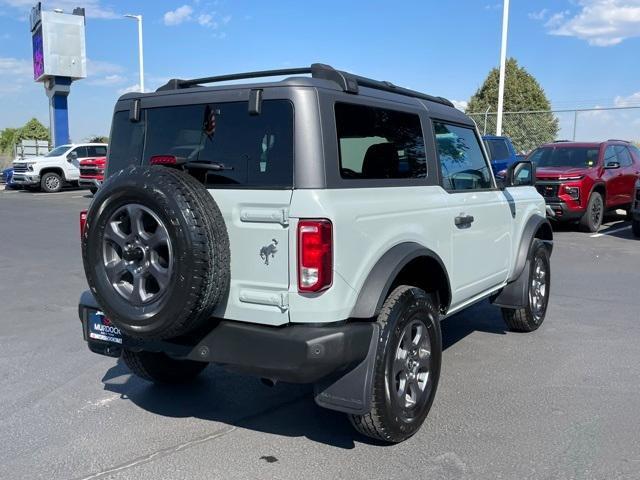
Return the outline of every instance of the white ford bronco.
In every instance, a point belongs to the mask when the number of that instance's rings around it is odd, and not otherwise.
[[[81,219],[83,262],[90,289],[81,296],[79,312],[88,346],[96,353],[122,358],[134,374],[152,382],[179,383],[194,379],[210,362],[266,380],[313,384],[318,405],[347,413],[358,432],[388,442],[399,442],[414,434],[425,420],[436,394],[442,357],[441,320],[487,298],[500,307],[507,326],[515,331],[535,331],[545,318],[549,298],[552,231],[546,218],[545,203],[534,187],[536,170],[529,161],[514,163],[501,186],[497,185],[475,123],[446,100],[316,64],[312,67],[172,81],[151,94],[127,94],[117,101],[113,120],[106,181]],[[270,76],[288,77],[275,82],[206,86],[212,83]]]

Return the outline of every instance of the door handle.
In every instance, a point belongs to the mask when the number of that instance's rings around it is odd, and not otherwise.
[[[474,221],[474,217],[470,215],[461,215],[456,217],[455,217],[454,221],[455,225],[459,228],[467,228],[471,226],[471,225]]]

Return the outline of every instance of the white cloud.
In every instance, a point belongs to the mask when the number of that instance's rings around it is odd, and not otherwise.
[[[89,77],[96,75],[102,75],[117,74],[123,72],[124,68],[120,65],[105,61],[97,60],[87,59],[87,73]]]
[[[28,87],[34,88],[39,87],[33,81],[33,70],[32,61],[25,59],[20,59],[9,57],[0,57],[0,96],[21,91]]]
[[[169,11],[164,14],[164,24],[168,26],[173,26],[181,24],[192,19],[193,9],[190,5],[183,5],[172,11]]]
[[[197,22],[202,26],[203,26],[215,29],[219,26],[217,22],[212,18],[214,18],[212,14],[200,14],[197,18]]]
[[[563,13],[552,16],[560,15],[551,23],[546,23],[551,35],[575,37],[588,42],[590,45],[603,47],[616,45],[629,38],[640,36],[640,0],[577,0],[576,2],[580,10],[573,16]]]
[[[464,112],[465,112],[468,107],[468,102],[463,100],[451,100],[455,108],[456,108]]]
[[[138,83],[124,88],[119,89],[118,92],[119,95],[123,95],[127,93],[137,92],[141,92],[140,86]]]
[[[119,18],[122,16],[112,10],[114,9],[102,5],[100,0],[83,0],[81,3],[76,0],[42,0],[42,6],[44,10],[52,10],[55,8],[61,8],[66,12],[71,13],[75,7],[81,6],[85,8],[85,13],[88,18],[109,19]],[[32,0],[0,0],[0,5],[8,6],[22,11],[27,14],[36,2]]]
[[[108,75],[98,78],[89,80],[88,83],[92,85],[101,86],[115,86],[120,85],[126,82],[126,77],[116,74]]]
[[[547,28],[552,29],[559,27],[565,21],[565,17],[571,13],[567,10],[564,11],[555,13],[550,16],[546,22],[545,25]]]
[[[232,17],[231,15],[227,15],[222,18],[222,23],[226,25],[227,24],[231,21]]]
[[[528,14],[528,17],[533,20],[539,21],[544,20],[549,12],[549,10],[545,8],[537,12],[532,12]]]
[[[614,99],[614,105],[617,107],[629,107],[636,106],[640,107],[640,91],[635,93],[628,96],[616,96]]]

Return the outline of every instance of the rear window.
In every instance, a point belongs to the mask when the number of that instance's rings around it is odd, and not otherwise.
[[[211,186],[217,185],[255,187],[291,187],[293,182],[293,109],[290,102],[282,100],[263,101],[261,115],[248,114],[248,103],[242,102],[165,107],[148,109],[146,113],[147,128],[143,162],[148,163],[153,155],[173,155],[184,158],[189,162],[215,164],[220,170],[190,170],[194,175],[201,176],[204,183]]]
[[[109,170],[116,171],[130,164],[148,164],[154,155],[172,155],[192,163],[210,165],[211,169],[197,168],[190,169],[191,174],[210,187],[221,186],[228,188],[240,187],[255,188],[291,188],[293,183],[293,106],[288,100],[264,100],[260,115],[249,115],[247,102],[217,103],[152,108],[143,110],[140,123],[130,123],[127,112],[117,112],[114,118],[109,156]]]

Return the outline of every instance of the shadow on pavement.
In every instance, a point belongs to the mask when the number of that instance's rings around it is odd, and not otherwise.
[[[222,423],[254,431],[290,437],[304,437],[317,442],[345,449],[354,448],[355,442],[379,445],[385,445],[360,435],[354,431],[345,415],[318,407],[313,400],[312,387],[308,385],[278,384],[274,387],[267,387],[255,378],[238,375],[212,365],[193,383],[176,387],[153,385],[132,375],[121,359],[117,364],[108,370],[102,380],[106,390],[119,394],[144,410],[159,415],[174,418],[194,418]],[[462,313],[442,321],[443,349],[449,348],[476,331],[505,335],[505,329],[499,309],[484,302]]]

